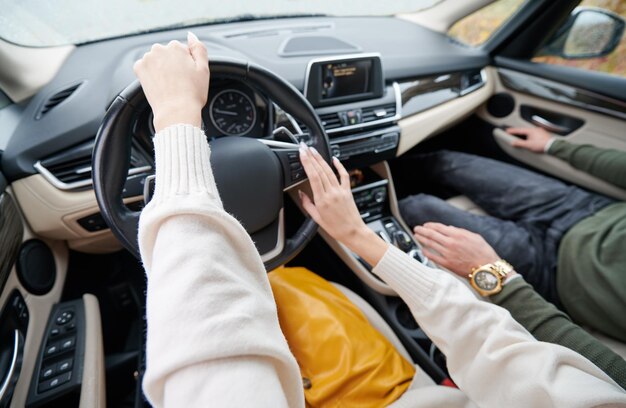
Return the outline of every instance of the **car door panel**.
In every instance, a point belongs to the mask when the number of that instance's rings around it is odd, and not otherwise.
[[[56,269],[56,278],[52,289],[44,295],[34,295],[29,293],[21,283],[18,277],[15,262],[15,257],[7,258],[5,249],[12,245],[20,246],[24,242],[35,237],[25,224],[13,199],[10,189],[1,193],[0,208],[0,236],[2,236],[2,263],[0,267],[9,271],[0,289],[0,305],[3,309],[12,305],[6,305],[12,294],[18,291],[25,301],[28,318],[27,329],[25,330],[21,368],[11,402],[11,407],[25,407],[27,396],[38,353],[52,306],[59,301],[65,281],[68,259],[68,251],[66,245],[59,241],[46,241],[54,256]],[[12,242],[7,242],[11,236]],[[0,373],[4,377],[6,373]]]
[[[622,114],[620,101],[604,98],[600,96],[596,99],[586,99],[584,104],[575,98],[579,95],[589,95],[587,91],[552,81],[505,69],[498,69],[494,78],[495,94],[506,93],[514,99],[514,109],[504,117],[497,117],[491,114],[486,103],[477,112],[479,117],[499,128],[494,131],[495,140],[505,152],[514,158],[547,173],[595,191],[620,199],[626,199],[626,191],[573,168],[561,160],[551,156],[532,153],[526,150],[511,147],[511,141],[515,139],[500,128],[507,127],[529,127],[537,125],[528,120],[528,110],[536,112],[547,112],[567,118],[577,123],[578,127],[573,126],[570,132],[563,132],[564,136],[554,136],[572,143],[593,145],[599,147],[626,151],[626,135],[624,131],[624,120],[620,118]],[[524,82],[525,88],[513,87],[502,78],[516,76],[516,80]],[[591,105],[596,101],[606,102],[603,106]],[[541,86],[546,83],[553,84],[554,88]]]
[[[578,88],[584,88],[586,91],[618,100],[624,101],[626,98],[626,80],[618,76],[559,65],[555,65],[536,63],[526,60],[495,56],[494,60],[496,66],[527,74],[539,78],[543,78]]]

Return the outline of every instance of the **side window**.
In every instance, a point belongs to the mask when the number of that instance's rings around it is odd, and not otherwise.
[[[4,94],[0,89],[0,109],[2,109],[7,106],[11,105],[12,102],[11,101],[6,94]]]
[[[525,2],[525,0],[497,0],[492,3],[465,17],[455,23],[448,32],[449,36],[460,42],[470,46],[479,46],[485,42],[512,16],[516,13]]]
[[[623,32],[626,18],[626,1],[604,0],[583,0],[573,12],[569,19],[550,42],[539,51],[532,61],[539,63],[561,65],[626,77],[626,36]]]

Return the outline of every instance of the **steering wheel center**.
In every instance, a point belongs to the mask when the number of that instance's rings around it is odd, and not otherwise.
[[[248,233],[252,234],[266,227],[276,219],[283,204],[283,175],[279,160],[271,149],[254,139],[242,137],[224,137],[211,142],[211,164],[216,182],[225,210],[231,214],[235,214]]]

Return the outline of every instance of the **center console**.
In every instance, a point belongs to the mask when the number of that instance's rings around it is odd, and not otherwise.
[[[349,167],[357,167],[375,163],[395,157],[400,135],[400,130],[396,123],[401,116],[401,100],[400,89],[397,83],[386,85],[384,80],[381,60],[379,54],[356,54],[315,59],[308,64],[306,76],[304,93],[315,109],[328,135],[331,146],[331,152]],[[296,132],[304,134],[308,132],[304,124],[296,122]]]
[[[381,179],[370,183],[361,185],[352,189],[352,193],[362,218],[370,228],[386,242],[395,246],[420,262],[426,263],[427,261],[418,245],[413,239],[411,235],[392,213],[389,203],[389,180],[385,179]],[[359,258],[359,260],[362,264],[371,270],[371,266]]]

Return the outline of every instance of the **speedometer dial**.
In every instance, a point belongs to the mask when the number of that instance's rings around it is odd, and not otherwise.
[[[209,111],[210,118],[216,129],[226,135],[237,136],[241,136],[246,134],[254,127],[256,120],[256,108],[249,96],[238,90],[232,89],[228,89],[220,92],[213,98],[210,104]]]

